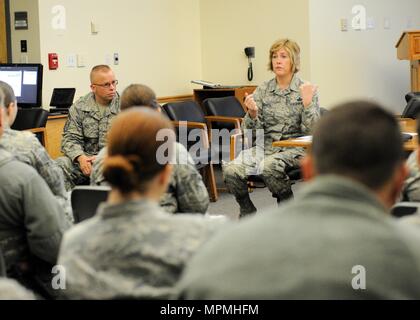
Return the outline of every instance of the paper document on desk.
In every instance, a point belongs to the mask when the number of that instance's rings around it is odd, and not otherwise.
[[[310,135],[306,136],[304,136],[296,138],[294,139],[297,140],[307,142],[312,142],[312,136]]]

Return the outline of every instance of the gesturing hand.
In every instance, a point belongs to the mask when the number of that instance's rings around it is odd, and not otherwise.
[[[316,92],[318,87],[308,82],[306,82],[300,86],[300,92],[302,99],[302,100],[304,107],[308,107],[311,103],[314,95],[315,95]]]
[[[258,108],[255,101],[254,101],[252,93],[250,96],[248,93],[245,93],[245,106],[247,107],[250,117],[254,119],[257,117],[258,113]]]

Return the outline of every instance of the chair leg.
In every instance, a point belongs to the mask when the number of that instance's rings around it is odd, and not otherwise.
[[[210,162],[208,166],[206,166],[205,171],[205,177],[209,191],[210,200],[215,203],[218,199],[218,193],[215,178],[213,166],[214,165]]]

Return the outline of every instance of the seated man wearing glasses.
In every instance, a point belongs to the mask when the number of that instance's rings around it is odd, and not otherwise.
[[[119,113],[120,109],[119,95],[116,90],[118,82],[115,78],[114,73],[110,67],[106,65],[97,65],[90,72],[91,92],[78,100],[73,105],[70,109],[67,121],[64,128],[61,147],[61,150],[64,155],[56,160],[63,170],[66,188],[69,192],[75,185],[89,184],[89,179],[92,169],[92,163],[98,153],[106,144],[106,135],[113,118]]]

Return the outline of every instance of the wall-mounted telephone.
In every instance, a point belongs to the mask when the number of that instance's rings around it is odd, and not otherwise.
[[[253,68],[251,59],[254,58],[255,58],[255,47],[246,47],[244,50],[245,53],[248,58],[248,64],[249,62],[248,71],[248,80],[251,81],[253,80]]]

